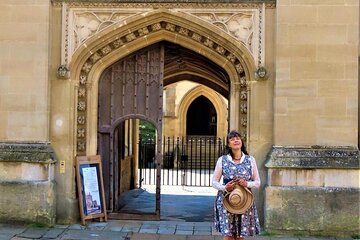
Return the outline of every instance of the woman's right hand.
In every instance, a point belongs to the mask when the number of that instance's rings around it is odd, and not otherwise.
[[[231,192],[233,190],[236,183],[235,181],[232,181],[228,182],[225,186],[225,191],[227,192]]]

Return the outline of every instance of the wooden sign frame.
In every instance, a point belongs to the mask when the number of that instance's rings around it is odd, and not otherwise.
[[[91,156],[76,156],[76,174],[78,195],[79,201],[79,205],[82,225],[85,225],[86,220],[92,220],[90,219],[100,218],[100,221],[107,221],[107,216],[105,200],[104,187],[102,173],[102,164],[100,155],[95,155]]]

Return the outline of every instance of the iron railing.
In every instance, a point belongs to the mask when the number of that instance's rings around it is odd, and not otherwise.
[[[224,153],[224,140],[213,136],[189,136],[185,137],[164,137],[163,144],[163,159],[161,175],[161,185],[167,185],[201,186],[210,186],[212,176],[218,157]],[[139,141],[139,185],[154,185],[156,182],[156,176],[155,153],[156,144],[154,140]]]

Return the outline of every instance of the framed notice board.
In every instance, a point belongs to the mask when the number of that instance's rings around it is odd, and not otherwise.
[[[107,221],[107,215],[106,210],[104,188],[102,174],[102,165],[101,158],[98,154],[93,156],[77,156],[76,167],[76,174],[78,194],[79,200],[79,205],[81,218],[81,222],[84,226],[86,221],[87,220],[98,218],[102,221]]]

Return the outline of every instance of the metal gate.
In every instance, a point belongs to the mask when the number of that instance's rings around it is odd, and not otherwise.
[[[211,181],[213,173],[218,157],[222,155],[224,152],[225,147],[223,139],[212,136],[190,136],[186,137],[164,137],[163,142],[163,162],[161,172],[162,185],[202,186],[211,186]],[[151,140],[139,142],[139,186],[148,185],[154,185],[156,182],[156,165],[154,160],[155,148],[155,142]]]

